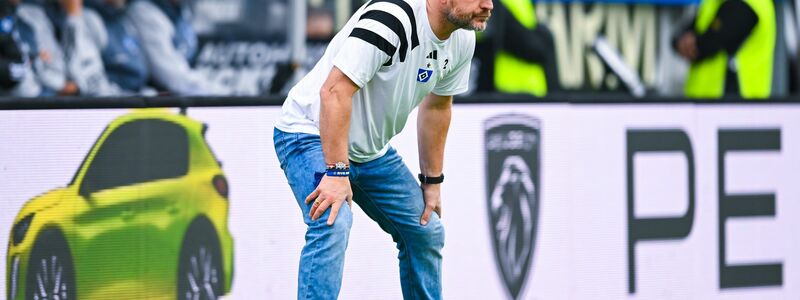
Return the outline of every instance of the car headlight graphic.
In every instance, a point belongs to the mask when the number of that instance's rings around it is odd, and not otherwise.
[[[28,230],[29,229],[34,216],[34,214],[30,214],[21,220],[16,224],[14,226],[12,230],[12,235],[13,245],[18,245],[23,241]]]

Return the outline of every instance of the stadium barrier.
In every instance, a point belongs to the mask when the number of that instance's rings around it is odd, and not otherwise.
[[[623,95],[557,95],[539,100],[520,96],[477,95],[456,100],[445,156],[442,220],[446,229],[443,270],[444,299],[623,299],[714,299],[733,298],[792,299],[800,297],[800,240],[794,232],[800,223],[800,103],[794,99],[693,101],[665,98],[634,100]],[[182,114],[207,126],[203,136],[221,165],[229,187],[226,223],[233,240],[233,280],[228,299],[286,299],[295,298],[297,266],[305,229],[299,211],[277,161],[272,144],[272,125],[280,113],[281,97],[241,98],[159,98],[82,99],[0,99],[0,239],[12,241],[23,210],[49,190],[82,183],[71,180],[84,162],[93,163],[89,154],[107,127],[136,108],[164,107],[167,115]],[[354,222],[349,243],[341,299],[402,299],[394,243],[359,209],[354,209]],[[404,131],[391,141],[413,173],[418,172],[415,125],[417,117],[411,116]],[[5,273],[0,289],[10,294],[19,266],[8,253],[0,264]],[[172,295],[174,286],[168,284],[137,295]],[[121,287],[131,287],[142,275],[132,271],[131,277],[118,278]],[[116,222],[145,222],[148,217],[110,216]],[[36,227],[47,218],[46,213],[36,213],[29,226]],[[94,297],[109,296],[114,290],[98,290]],[[89,262],[96,272],[103,272],[103,264]],[[132,238],[148,243],[145,232]],[[87,223],[69,223],[86,229]],[[106,251],[122,251],[110,245]]]

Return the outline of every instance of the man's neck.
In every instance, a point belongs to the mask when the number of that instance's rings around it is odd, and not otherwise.
[[[432,30],[438,39],[443,40],[448,39],[453,32],[458,29],[446,19],[442,12],[443,11],[438,2],[438,0],[426,0],[426,7],[428,20]]]

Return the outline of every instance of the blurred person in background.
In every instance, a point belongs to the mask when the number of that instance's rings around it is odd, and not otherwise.
[[[773,58],[776,41],[776,24],[773,0],[704,0],[700,5],[694,21],[673,40],[673,46],[680,55],[690,61],[691,65],[685,85],[685,96],[692,98],[719,98],[726,94],[734,94],[746,98],[766,98],[771,96],[773,68]]]
[[[327,43],[333,38],[335,26],[333,13],[327,9],[321,8],[310,8],[307,16],[306,35],[308,41],[313,43],[316,42],[322,42]]]
[[[33,30],[27,23],[20,21],[16,14],[19,3],[19,0],[0,0],[0,95],[8,96],[31,97],[38,96],[41,91],[41,87],[36,80],[32,67],[31,62],[34,58],[35,44],[31,44],[32,40]]]
[[[495,1],[495,12],[492,23],[485,33],[479,35],[479,41],[476,47],[476,56],[481,61],[477,92],[523,93],[539,97],[547,95],[548,90],[554,90],[558,88],[558,77],[557,72],[554,41],[550,30],[543,24],[537,22],[533,1],[528,0],[501,0]]]
[[[46,17],[44,21],[50,23],[53,30],[52,35],[57,39],[56,43],[47,42],[48,47],[43,49],[49,53],[56,53],[60,55],[45,58],[49,60],[62,60],[53,64],[59,66],[64,65],[64,69],[67,86],[72,81],[77,88],[75,92],[83,96],[114,96],[130,94],[108,79],[100,51],[100,45],[104,45],[108,39],[107,33],[100,17],[95,11],[83,7],[83,0],[41,0],[36,2],[40,3]],[[42,22],[39,14],[33,22]]]
[[[150,75],[147,61],[134,25],[126,14],[127,0],[88,0],[86,5],[98,12],[103,21],[106,39],[97,45],[100,50],[107,75],[110,81],[127,91],[142,94],[155,94],[155,91],[146,86]]]
[[[307,45],[316,44],[320,44],[327,45],[333,37],[335,28],[334,19],[332,12],[323,8],[315,8],[313,7],[308,9],[306,24],[306,39]],[[301,66],[291,61],[279,62],[276,67],[275,75],[272,79],[269,91],[270,94],[281,94],[289,91],[285,89],[292,86],[288,84],[293,80],[300,80],[295,78],[298,70]]]
[[[56,30],[45,12],[45,0],[28,0],[20,3],[16,13],[20,22],[28,25],[32,31],[21,34],[21,38],[27,45],[31,46],[30,50],[32,54],[32,65],[36,81],[41,88],[39,96],[69,96],[78,94],[78,87],[75,82],[67,78],[67,69],[63,51],[59,41],[56,36]]]
[[[209,80],[204,74],[192,68],[191,65],[198,50],[198,38],[191,25],[191,14],[184,0],[138,0],[131,3],[128,9],[128,13],[138,32],[148,63],[148,67],[157,86],[177,95],[226,95],[231,94],[231,89]]]

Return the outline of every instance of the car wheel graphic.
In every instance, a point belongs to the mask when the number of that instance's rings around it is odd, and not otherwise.
[[[204,219],[197,219],[190,227],[185,236],[181,250],[178,268],[177,299],[195,300],[216,299],[223,294],[224,274],[222,268],[222,262],[219,242],[217,235],[210,222]]]
[[[28,269],[26,279],[26,299],[39,300],[49,300],[54,299],[67,300],[76,298],[76,291],[74,267],[68,244],[63,235],[57,230],[48,230],[43,232],[38,236],[33,248],[28,264]]]

